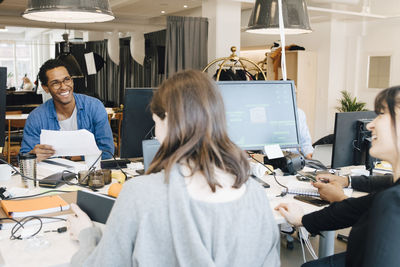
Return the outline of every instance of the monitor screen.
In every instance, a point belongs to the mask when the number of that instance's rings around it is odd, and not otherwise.
[[[150,111],[149,105],[152,98],[154,89],[152,88],[128,88],[125,90],[124,105],[121,139],[121,158],[129,158],[142,157],[142,140],[150,139],[154,134],[154,122],[152,119],[152,115]]]
[[[334,136],[334,140],[332,152],[332,157],[331,168],[338,168],[346,166],[350,166],[354,165],[355,159],[355,144],[357,137],[357,120],[371,120],[376,117],[376,113],[373,111],[362,111],[360,112],[348,112],[336,113],[335,120]]]
[[[6,100],[6,86],[7,72],[7,68],[5,67],[0,67],[0,147],[4,147],[5,137],[5,120]]]
[[[229,136],[234,143],[245,150],[262,150],[265,145],[278,144],[283,148],[295,148],[299,147],[299,143],[297,121],[297,111],[294,82],[290,81],[236,81],[232,82],[217,82],[218,86],[222,95],[225,106],[228,132]]]

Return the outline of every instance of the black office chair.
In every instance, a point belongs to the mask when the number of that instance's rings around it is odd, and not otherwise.
[[[315,147],[316,145],[333,144],[334,140],[334,134],[331,134],[327,135],[321,138],[315,142],[312,146]]]

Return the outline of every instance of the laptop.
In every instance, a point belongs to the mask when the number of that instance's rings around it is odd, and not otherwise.
[[[152,140],[143,140],[142,142],[143,156],[144,172],[146,172],[154,157],[158,150],[160,146],[160,145],[159,141],[155,139],[150,139]]]
[[[105,195],[97,193],[79,190],[77,196],[77,205],[89,216],[92,221],[95,221],[100,223],[105,224],[107,220],[115,201],[115,198]]]

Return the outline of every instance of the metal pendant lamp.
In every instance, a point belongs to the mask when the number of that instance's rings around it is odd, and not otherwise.
[[[28,7],[21,16],[27,19],[39,21],[63,23],[84,23],[103,22],[112,20],[115,18],[110,8],[108,0],[28,0]]]
[[[64,32],[63,36],[64,42],[60,42],[60,48],[61,52],[57,59],[61,60],[67,67],[69,73],[72,78],[83,78],[84,76],[80,66],[75,57],[71,54],[70,49],[70,44],[68,40],[68,34]]]
[[[279,23],[278,0],[256,0],[248,25],[247,32],[263,34],[280,34]],[[307,7],[305,0],[282,0],[282,9],[285,34],[296,34],[309,33],[312,31],[310,25]]]

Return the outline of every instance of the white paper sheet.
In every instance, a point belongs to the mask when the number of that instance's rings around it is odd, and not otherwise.
[[[94,135],[90,132],[84,129],[73,131],[64,131],[42,130],[40,137],[40,144],[51,145],[56,152],[54,156],[68,156],[91,155],[98,155],[102,152],[98,148],[95,141]]]
[[[89,52],[91,53],[85,53],[84,55],[86,63],[86,64],[88,75],[92,75],[97,73],[95,63],[94,56],[93,52]]]
[[[273,145],[265,145],[264,148],[265,154],[267,155],[268,159],[271,159],[280,158],[284,157],[283,153],[278,143]]]

